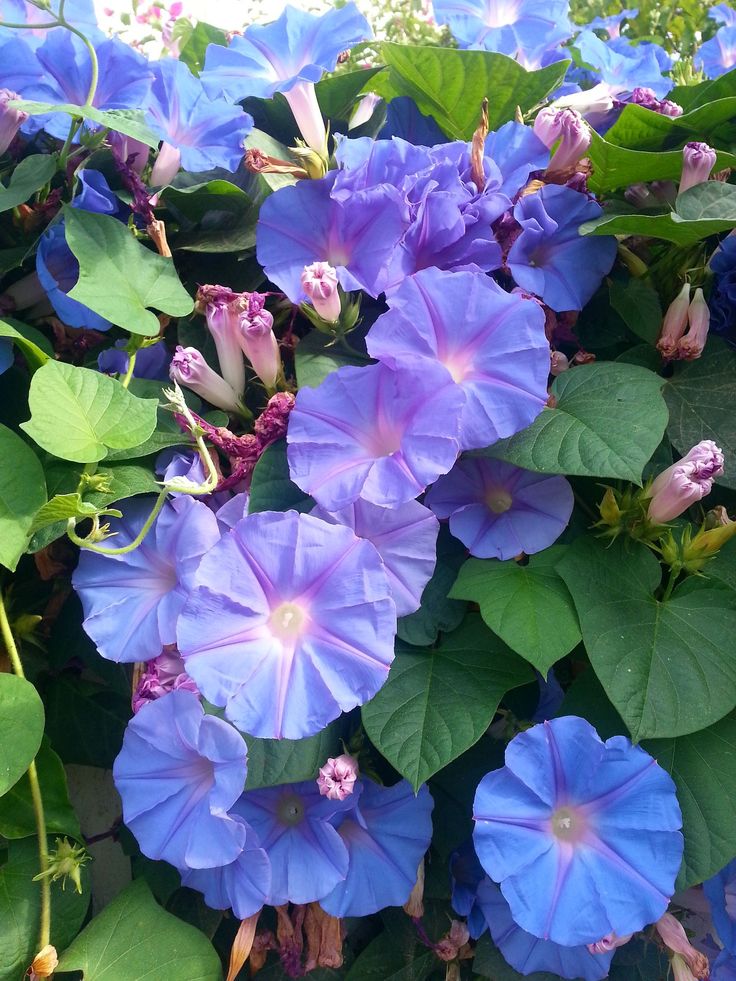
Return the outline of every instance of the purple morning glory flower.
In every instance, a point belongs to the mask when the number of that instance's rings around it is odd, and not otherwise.
[[[355,793],[344,802],[353,802],[352,809],[335,812],[332,821],[347,849],[349,859],[347,875],[330,893],[320,899],[320,904],[327,913],[335,917],[366,916],[389,906],[399,906],[406,902],[416,882],[418,866],[431,842],[433,800],[425,784],[415,794],[409,782],[404,780],[391,787],[381,786],[370,780],[361,780],[359,797]]]
[[[194,173],[220,168],[233,172],[237,170],[244,155],[243,141],[253,126],[253,117],[224,99],[211,99],[206,95],[202,81],[194,76],[186,64],[172,57],[151,65],[154,77],[146,113],[146,121],[156,134],[179,154],[181,166],[187,171]]]
[[[331,800],[319,793],[315,780],[245,791],[233,808],[233,814],[241,817],[253,828],[270,861],[272,874],[272,881],[269,905],[276,906],[289,902],[302,904],[322,899],[344,880],[348,872],[348,849],[331,821],[332,817],[355,806],[353,794],[344,801]]]
[[[3,338],[5,339],[0,339],[0,374],[2,374],[10,368],[14,361],[14,350],[12,340]]]
[[[732,26],[736,26],[736,11],[729,4],[724,2],[713,6],[709,10],[708,17],[721,25]]]
[[[550,546],[563,532],[569,521],[574,503],[572,488],[563,476],[533,473],[500,460],[468,457],[460,460],[449,474],[439,479],[427,494],[426,503],[440,519],[449,519],[450,531],[478,558],[512,559],[521,553],[534,554]]]
[[[736,957],[727,950],[723,950],[716,958],[711,967],[710,976],[710,981],[736,981]]]
[[[559,312],[583,309],[613,265],[617,247],[613,236],[582,237],[577,230],[585,222],[600,217],[602,210],[597,202],[589,200],[586,195],[565,186],[545,185],[538,192],[524,196],[514,207],[514,217],[523,229],[508,253],[508,265],[517,284],[528,292],[536,294],[552,309]]]
[[[375,321],[366,338],[368,354],[393,368],[411,367],[429,361],[443,364],[466,398],[461,417],[460,449],[481,449],[530,425],[546,405],[550,357],[542,308],[533,300],[503,291],[492,279],[470,272],[447,272],[427,268],[408,278],[388,298],[389,310]]]
[[[447,142],[447,137],[433,118],[422,114],[411,97],[405,96],[400,96],[391,100],[388,104],[385,124],[379,135],[379,139],[388,140],[394,137],[400,138],[412,144],[422,146],[431,146]]]
[[[459,915],[466,918],[470,937],[477,940],[487,929],[487,923],[478,902],[478,887],[486,876],[473,847],[472,841],[467,841],[450,856],[451,900],[452,909]]]
[[[268,902],[271,891],[271,865],[267,854],[260,846],[257,835],[249,825],[232,812],[229,818],[242,828],[245,836],[242,851],[232,862],[216,867],[182,871],[182,884],[203,893],[205,901],[210,908],[222,910],[231,909],[240,921],[256,913]]]
[[[207,506],[188,497],[181,497],[164,506],[153,527],[139,547],[123,555],[109,556],[83,551],[71,581],[80,597],[85,615],[83,626],[104,658],[125,663],[150,660],[159,655],[163,646],[176,642],[175,630],[177,619],[193,581],[201,556],[219,540],[217,518]],[[123,519],[110,520],[111,529],[117,533],[113,543],[117,546],[127,545],[136,538],[151,510],[151,498],[127,500]]]
[[[602,741],[589,723],[577,717],[563,717],[537,725],[513,738],[506,750],[506,766],[487,774],[479,784],[474,803],[474,844],[483,868],[500,886],[516,924],[533,936],[571,947],[596,942],[610,933],[623,937],[658,919],[666,910],[683,856],[682,818],[672,779],[650,755],[621,735]]]
[[[600,981],[608,975],[615,949],[598,954],[591,953],[586,945],[564,946],[528,933],[515,922],[508,904],[500,889],[492,880],[485,876],[478,885],[476,901],[490,929],[493,940],[511,967],[525,975],[537,972],[546,972],[567,979],[582,979],[586,981]]]
[[[699,47],[694,58],[695,68],[703,71],[707,78],[714,79],[736,67],[736,24],[729,24],[718,29],[715,35]]]
[[[52,19],[49,15],[49,9],[54,15],[59,11],[59,0],[52,0],[47,11],[25,0],[0,0],[0,21],[9,23],[38,24],[48,23]],[[95,9],[93,0],[67,0],[64,9],[64,18],[72,25],[82,30],[85,35],[91,39],[102,37],[102,32],[98,29]],[[23,37],[32,48],[37,48],[49,34],[45,29],[32,28],[23,30]],[[18,36],[12,29],[0,28],[0,40],[4,37]]]
[[[358,538],[350,529],[293,511],[257,513],[242,519],[201,561],[194,588],[178,621],[178,644],[188,672],[209,702],[225,708],[225,716],[243,731],[259,737],[296,739],[314,734],[339,715],[370,699],[385,682],[393,656],[396,613],[381,559],[373,545]]]
[[[156,380],[168,379],[169,373],[170,355],[164,342],[160,341],[152,345],[138,349],[132,377]],[[109,374],[119,374],[123,375],[127,372],[129,364],[129,356],[124,349],[128,343],[124,338],[115,342],[114,347],[106,349],[98,355],[97,363],[99,371]]]
[[[424,362],[419,369],[392,370],[383,363],[362,368],[344,367],[328,375],[318,387],[300,389],[290,419],[287,437],[290,478],[327,510],[335,513],[360,498],[379,506],[393,508],[417,497],[429,484],[451,468],[459,451],[458,432],[465,396],[442,365]]]
[[[247,772],[247,753],[245,744],[239,733],[223,720],[205,714],[197,697],[189,691],[178,690],[170,693],[142,707],[127,725],[121,750],[113,766],[114,781],[123,802],[123,817],[147,857],[168,862],[180,868],[212,868],[236,861],[247,841],[244,824],[228,816],[228,812],[242,792]]]
[[[591,30],[601,30],[606,32],[611,40],[619,37],[621,32],[621,25],[624,20],[631,20],[637,17],[639,12],[637,7],[630,9],[623,9],[619,13],[603,17],[594,17],[587,26]]]
[[[300,277],[305,267],[323,260],[336,269],[339,281],[345,291],[363,290],[375,297],[402,274],[403,253],[397,248],[405,230],[404,209],[397,191],[380,188],[355,194],[346,202],[334,200],[330,194],[337,174],[333,173],[322,179],[300,181],[295,185],[281,188],[269,196],[261,206],[256,235],[258,260],[269,278],[283,290],[292,302],[300,302],[305,296]]]
[[[732,954],[736,954],[736,858],[714,876],[703,883],[703,890],[710,904],[713,924],[724,947]]]
[[[394,509],[383,508],[362,500],[358,500],[336,513],[331,513],[318,506],[312,510],[311,514],[331,523],[344,525],[352,529],[358,537],[370,541],[378,552],[384,565],[392,598],[396,604],[398,617],[405,616],[419,609],[423,591],[434,571],[436,560],[436,546],[439,524],[433,513],[414,499]]]
[[[590,30],[584,30],[576,37],[574,44],[584,63],[596,70],[601,81],[607,87],[609,95],[615,97],[639,87],[647,87],[653,90],[658,98],[663,99],[672,88],[672,79],[662,77],[662,71],[667,69],[667,64],[660,64],[659,45],[643,44],[633,45],[624,38],[620,38],[612,42],[604,42]]]
[[[549,150],[536,135],[531,127],[510,120],[497,130],[489,133],[485,142],[484,152],[495,164],[500,172],[502,180],[501,191],[512,198],[527,182],[532,172],[546,169],[550,158]]]

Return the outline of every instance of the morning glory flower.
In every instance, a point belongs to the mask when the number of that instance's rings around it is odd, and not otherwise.
[[[300,389],[287,431],[288,457],[291,479],[325,509],[335,513],[360,498],[382,507],[395,508],[417,497],[431,483],[452,467],[459,449],[458,435],[465,394],[441,365],[425,361],[420,368],[393,370],[382,363],[365,367],[343,367],[327,376],[318,387]]]
[[[0,22],[21,23],[31,25],[49,23],[59,10],[60,0],[51,0],[48,11],[25,0],[0,0]],[[85,35],[91,39],[103,36],[97,24],[94,0],[67,0],[64,6],[64,17],[67,22],[82,30]],[[23,36],[34,49],[49,35],[46,29],[31,28],[23,30]],[[0,27],[0,38],[14,36],[14,30]]]
[[[666,910],[683,857],[682,817],[672,779],[650,755],[621,735],[602,741],[589,723],[577,717],[562,717],[533,727],[513,738],[506,750],[506,765],[486,775],[479,784],[474,803],[475,849],[487,874],[500,885],[515,923],[533,936],[571,947],[596,942],[610,933],[623,937],[658,919]]]
[[[473,847],[472,841],[467,841],[450,856],[451,902],[452,908],[458,915],[466,918],[470,937],[477,940],[487,929],[487,923],[478,902],[478,887],[486,876]]]
[[[174,153],[169,152],[170,164],[166,173],[156,172],[158,160],[154,166],[151,182],[157,186],[168,184],[181,167],[192,174],[219,168],[232,172],[237,170],[244,155],[243,141],[253,127],[253,117],[224,99],[210,99],[206,94],[201,80],[193,75],[187,65],[173,57],[151,65],[154,77],[146,113],[146,122]]]
[[[161,380],[167,379],[171,357],[163,340],[152,345],[139,349],[136,356],[133,373],[133,377],[137,378]],[[124,349],[128,342],[125,338],[115,342],[114,346],[103,351],[98,355],[97,362],[98,370],[107,374],[118,374],[123,375],[127,372],[129,365],[129,355]]]
[[[736,957],[727,950],[723,950],[716,958],[711,967],[710,976],[710,981],[736,981]]]
[[[370,27],[353,2],[318,16],[287,5],[277,20],[265,25],[253,24],[241,35],[234,36],[228,47],[212,44],[207,49],[202,79],[206,89],[213,96],[225,95],[235,102],[248,97],[270,98],[280,91],[289,104],[306,143],[318,152],[325,152],[326,132],[313,85],[320,80],[324,72],[335,70],[339,55],[359,42],[373,37]]]
[[[418,109],[414,100],[408,96],[400,96],[391,100],[388,104],[386,114],[386,121],[379,135],[379,140],[388,140],[394,137],[400,138],[414,145],[425,146],[432,146],[448,141],[446,136],[432,117],[423,115]]]
[[[327,913],[335,917],[365,916],[390,906],[399,906],[407,901],[417,879],[417,869],[431,842],[433,800],[425,784],[415,793],[408,781],[404,780],[391,787],[381,786],[368,779],[359,781],[360,793],[346,799],[345,803],[353,803],[352,809],[336,811],[331,820],[346,847],[349,858],[347,875],[331,892],[320,899],[320,904]]]
[[[460,449],[481,449],[528,426],[546,405],[549,368],[549,347],[544,328],[544,313],[536,301],[503,291],[493,280],[470,271],[454,272],[426,269],[410,277],[388,296],[389,311],[378,318],[366,338],[368,354],[393,368],[409,367],[429,362],[443,364],[466,398],[461,417]]]
[[[467,546],[471,555],[482,558],[512,559],[521,553],[532,554],[541,551],[556,541],[568,524],[574,504],[572,488],[564,476],[533,473],[496,459],[467,457],[461,459],[447,475],[440,478],[427,494],[426,503],[440,519],[449,519],[450,532]]]
[[[225,709],[225,716],[244,732],[263,738],[296,739],[314,734],[339,715],[370,699],[384,685],[393,656],[396,613],[381,559],[373,545],[358,538],[349,528],[330,524],[308,515],[292,512],[262,512],[245,517],[201,560],[195,586],[178,621],[178,644],[187,671],[208,701]]]
[[[720,25],[731,26],[736,26],[736,11],[729,4],[724,2],[716,5],[710,8],[708,13],[708,17]]]
[[[311,511],[313,515],[331,523],[344,525],[352,529],[358,537],[368,540],[375,546],[383,562],[392,598],[396,604],[398,617],[405,616],[419,609],[423,591],[434,571],[436,560],[436,547],[439,524],[433,513],[414,499],[394,509],[383,508],[362,500],[358,500],[342,510],[331,513],[318,506]]]
[[[523,974],[546,972],[567,979],[582,979],[586,981],[600,981],[608,975],[615,948],[601,953],[591,953],[586,945],[563,946],[548,939],[542,939],[527,932],[516,923],[507,902],[498,886],[486,875],[479,884],[477,890],[476,901],[490,929],[493,940],[511,967]]]
[[[401,275],[403,256],[398,246],[405,230],[404,208],[397,191],[388,192],[383,188],[356,193],[347,201],[334,200],[330,195],[337,175],[333,173],[320,180],[303,180],[292,186],[281,188],[267,198],[261,207],[256,231],[257,257],[269,279],[278,285],[295,304],[306,298],[301,280],[303,269],[318,261],[326,262],[336,270],[339,282],[345,291],[363,290],[375,297]]]
[[[268,905],[277,906],[289,902],[300,904],[316,901],[330,894],[337,884],[344,880],[348,872],[348,849],[331,821],[334,815],[354,807],[354,794],[342,801],[330,799],[320,794],[314,780],[246,791],[234,806],[233,814],[243,818],[254,830],[270,861],[273,879]]]
[[[500,172],[502,181],[500,191],[512,198],[527,182],[532,172],[545,170],[549,161],[549,150],[535,134],[533,128],[511,120],[497,130],[489,132],[485,142],[484,154],[492,160]]]
[[[672,87],[672,79],[663,77],[662,72],[669,66],[660,64],[659,46],[652,44],[631,45],[624,37],[612,42],[604,42],[590,30],[584,30],[576,37],[574,44],[584,63],[595,69],[600,80],[605,86],[610,96],[617,97],[638,87],[647,87],[652,89],[658,98],[663,99]]]
[[[163,646],[176,643],[175,626],[201,557],[219,538],[217,519],[208,506],[189,497],[180,497],[166,504],[142,544],[131,552],[121,555],[109,556],[83,550],[71,581],[81,600],[85,617],[83,626],[104,658],[125,663],[150,660],[160,655]],[[151,499],[146,497],[126,502],[124,518],[109,520],[116,547],[127,545],[135,539],[151,511]]]
[[[736,954],[736,858],[714,876],[703,883],[703,890],[709,902],[714,927],[724,947],[732,954]]]
[[[695,68],[703,71],[707,78],[714,79],[736,67],[736,23],[719,28],[715,35],[699,47],[694,58],[694,64]]]
[[[228,812],[242,792],[247,772],[247,753],[245,744],[239,733],[223,720],[205,714],[197,697],[189,691],[178,690],[148,703],[128,723],[121,750],[113,766],[114,781],[123,803],[123,817],[147,857],[168,862],[180,868],[212,868],[236,861],[246,843],[246,830],[244,824],[228,816]]]
[[[582,223],[601,217],[602,211],[600,205],[583,194],[565,186],[546,185],[538,191],[522,198],[514,207],[514,217],[522,229],[509,252],[507,263],[516,283],[526,291],[537,295],[552,309],[559,312],[583,309],[613,265],[617,247],[615,238],[611,236],[582,237],[578,230]]]
[[[18,100],[20,96],[6,88],[0,88],[0,156],[6,152],[15,138],[21,126],[26,122],[29,117],[27,112],[12,107],[9,103]]]
[[[631,20],[637,17],[639,12],[637,7],[630,9],[623,9],[619,13],[603,17],[595,17],[588,23],[587,27],[592,30],[601,30],[606,32],[611,40],[620,37],[621,31],[621,25],[624,20]]]

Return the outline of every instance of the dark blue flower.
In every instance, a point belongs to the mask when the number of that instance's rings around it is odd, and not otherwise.
[[[418,109],[414,100],[406,95],[394,98],[388,105],[385,124],[379,135],[380,140],[387,140],[393,137],[398,137],[414,145],[431,146],[448,141],[446,136],[432,117],[423,115]]]
[[[162,380],[169,379],[169,366],[171,358],[164,342],[160,341],[150,346],[141,348],[137,353],[132,377],[145,379]],[[123,339],[115,342],[115,346],[102,351],[98,356],[97,362],[99,370],[107,374],[125,374],[129,366],[129,356],[124,349],[128,342]]]
[[[714,36],[702,44],[695,54],[694,63],[695,67],[703,71],[707,78],[716,78],[736,67],[736,23],[730,24],[720,27]]]
[[[487,923],[482,910],[478,904],[478,887],[487,876],[478,859],[471,840],[469,840],[450,856],[451,895],[451,906],[458,915],[466,918],[471,939],[478,939],[487,928]]]
[[[732,954],[736,954],[736,858],[714,876],[703,883],[703,889],[710,904],[713,924],[724,947]]]

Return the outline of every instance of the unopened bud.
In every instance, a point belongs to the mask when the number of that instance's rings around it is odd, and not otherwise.
[[[453,919],[450,929],[446,935],[438,941],[434,948],[437,956],[440,960],[447,962],[457,959],[459,952],[469,941],[469,932],[466,924]]]
[[[614,101],[609,86],[605,83],[600,83],[590,89],[564,96],[556,100],[550,108],[556,109],[573,108],[583,115],[605,113],[613,109]]]
[[[181,152],[173,145],[163,142],[159,150],[150,175],[150,185],[154,187],[167,187],[179,171],[181,164]]]
[[[665,470],[656,477],[649,491],[650,499],[648,510],[649,520],[656,524],[662,524],[677,517],[693,504],[698,502],[710,492],[715,478],[723,474],[724,457],[722,451],[713,441],[704,440],[692,448],[685,457]]]
[[[240,316],[238,337],[241,349],[250,362],[255,372],[268,390],[273,389],[281,367],[281,359],[277,340],[273,332],[273,315],[267,310],[261,308],[243,312]]]
[[[679,189],[680,194],[694,186],[706,182],[716,162],[716,152],[708,144],[701,142],[689,142],[683,149],[683,166]]]
[[[572,108],[565,108],[560,110],[543,109],[536,118],[534,125],[534,133],[551,149],[556,142],[558,145],[547,169],[548,174],[568,174],[573,172],[577,163],[584,157],[590,145],[591,139],[590,129],[578,111]]]
[[[680,922],[670,913],[666,913],[656,922],[656,928],[666,946],[674,953],[683,957],[693,975],[697,979],[707,978],[709,973],[709,965],[708,958],[690,944],[684,929]]]
[[[369,91],[360,101],[356,107],[349,121],[348,129],[351,130],[358,128],[370,120],[377,106],[381,101],[381,97],[375,93]]]
[[[613,931],[600,940],[592,944],[587,945],[588,951],[592,954],[599,954],[608,953],[617,948],[626,944],[630,940],[632,935],[617,936]]]
[[[267,155],[257,148],[251,148],[246,151],[244,162],[245,169],[252,173],[260,174],[265,173],[274,173],[287,174],[299,178],[306,178],[308,175],[305,169],[295,163]]]
[[[0,154],[5,153],[20,129],[28,118],[28,113],[8,105],[12,101],[19,100],[20,96],[6,88],[0,88]]]
[[[317,785],[321,795],[331,800],[342,801],[353,793],[359,770],[357,760],[348,754],[344,754],[336,758],[329,758],[324,766],[319,769],[319,774],[317,778]]]
[[[327,262],[316,262],[305,267],[301,275],[301,284],[304,292],[311,301],[315,309],[322,319],[329,323],[335,323],[339,320],[341,311],[341,302],[338,287],[337,271]]]
[[[238,395],[228,383],[209,366],[200,352],[194,348],[185,348],[178,345],[172,360],[169,373],[172,380],[188,388],[215,406],[229,412],[239,412],[241,407]]]
[[[708,335],[710,320],[710,312],[701,288],[697,288],[688,310],[688,331],[681,339],[678,345],[677,354],[679,358],[686,360],[693,360],[698,358],[702,355]]]
[[[221,372],[224,379],[236,393],[242,394],[245,388],[245,370],[243,355],[238,336],[240,314],[239,309],[241,294],[234,293],[229,288],[215,285],[204,285],[199,287],[196,300],[196,308],[205,315],[208,330],[213,338],[217,352]]]
[[[563,352],[557,351],[551,351],[551,359],[550,374],[556,377],[568,370],[570,366],[569,360]]]
[[[684,334],[687,327],[690,302],[690,283],[685,283],[680,292],[670,304],[664,318],[661,332],[657,344],[657,348],[664,358],[672,358],[676,355],[680,341]]]

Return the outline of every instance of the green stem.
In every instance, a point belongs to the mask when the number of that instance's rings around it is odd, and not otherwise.
[[[98,554],[113,556],[127,554],[133,551],[142,543],[162,509],[168,495],[168,491],[165,487],[159,494],[152,510],[136,538],[130,544],[118,548],[106,549],[88,539],[84,539],[77,535],[75,530],[76,524],[76,518],[68,518],[67,533],[70,540],[81,548],[92,551]]]
[[[73,118],[70,123],[70,128],[63,146],[60,152],[59,159],[59,166],[60,170],[64,170],[67,164],[69,153],[73,139],[80,127],[82,122],[81,118]]]
[[[0,28],[15,29],[27,29],[40,30],[51,29],[62,25],[57,21],[42,24],[30,23],[17,23],[1,22],[0,20]]]
[[[121,379],[121,384],[127,389],[133,376],[137,355],[138,351],[134,351],[129,357],[128,367],[125,374]]]
[[[35,760],[30,764],[27,772],[31,794],[38,838],[39,872],[44,877],[40,879],[41,902],[38,950],[42,949],[50,943],[51,903],[50,880],[47,874],[49,867],[49,862],[44,807]],[[14,672],[20,678],[25,678],[21,660],[9,623],[2,595],[0,595],[0,633]]]
[[[676,567],[672,567],[669,573],[669,577],[661,602],[666,602],[670,597],[677,579],[679,577],[680,569]]]

